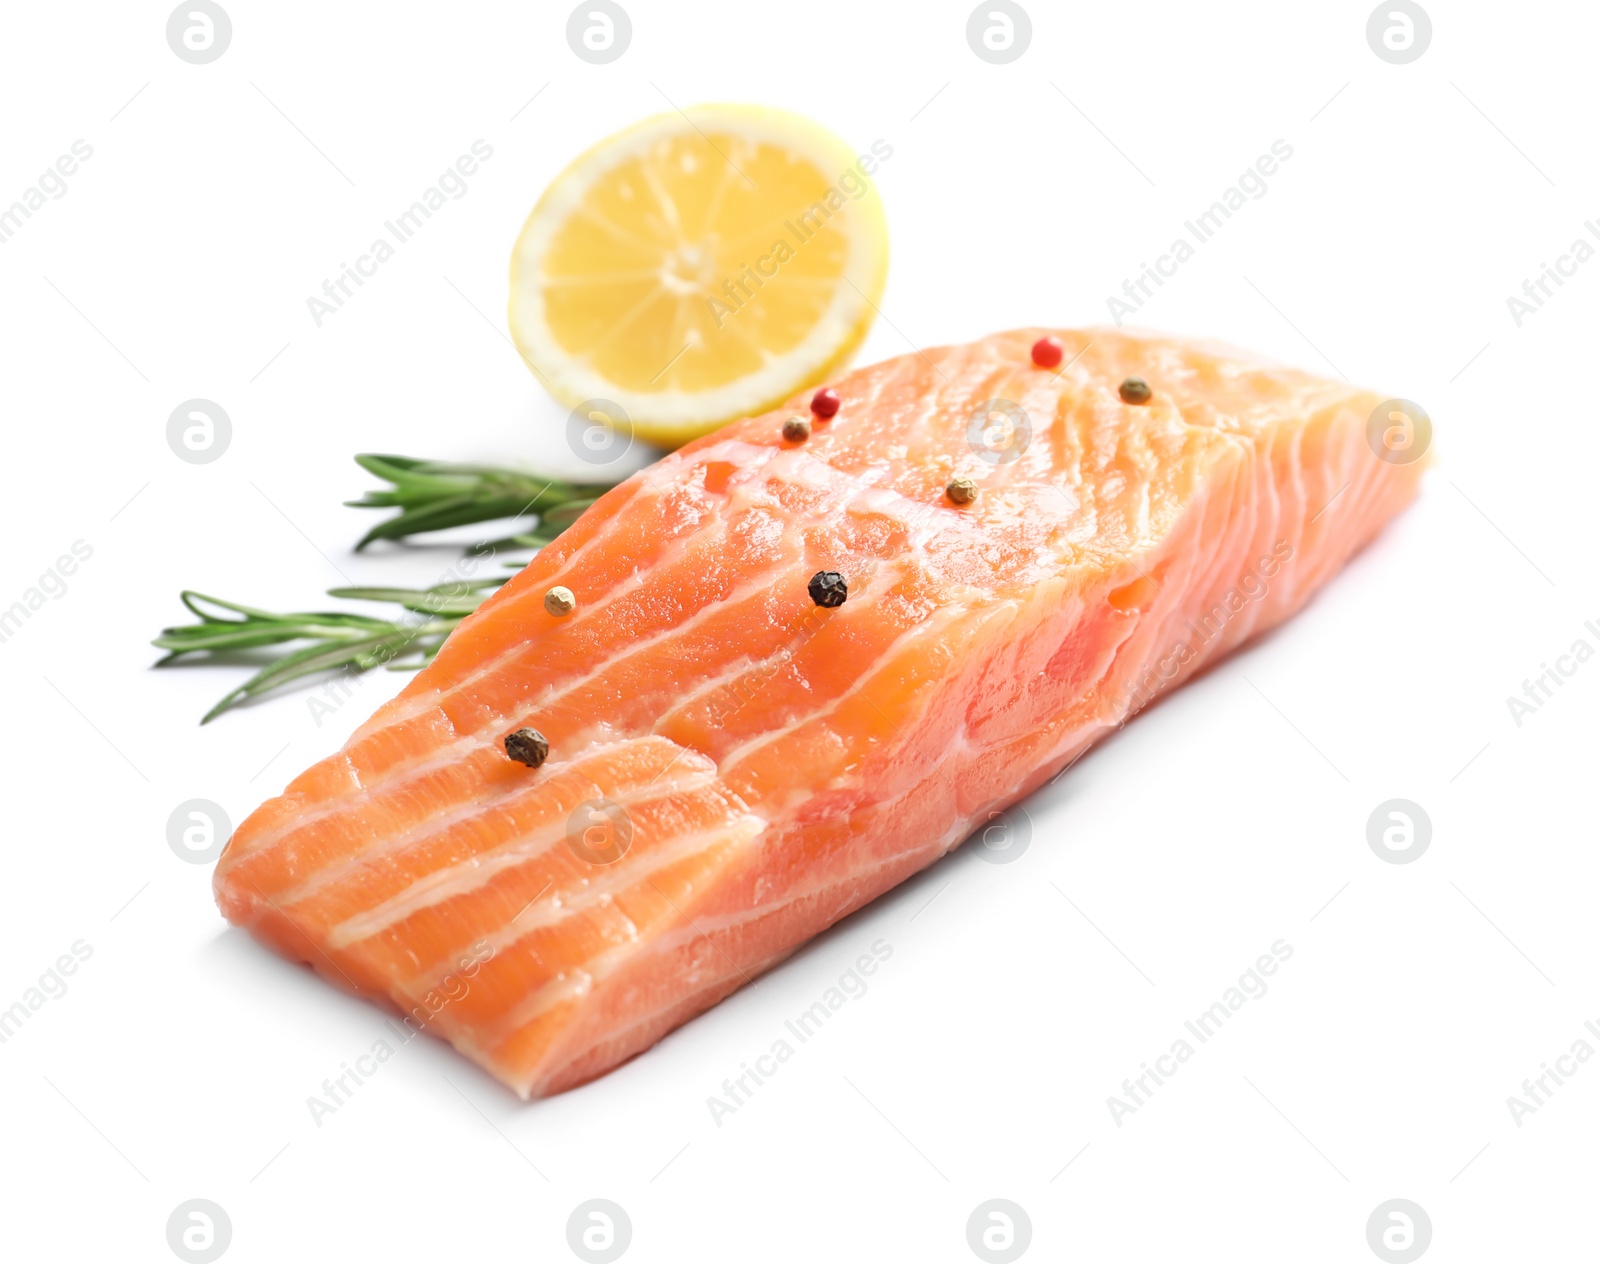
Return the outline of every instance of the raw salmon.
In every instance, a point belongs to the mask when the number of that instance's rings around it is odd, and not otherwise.
[[[614,1067],[960,843],[987,814],[1031,792],[1154,697],[1292,612],[1415,495],[1423,463],[1381,458],[1368,433],[1381,396],[1214,348],[1123,331],[1027,329],[887,360],[834,382],[842,407],[803,439],[785,440],[782,423],[807,403],[731,424],[618,485],[462,625],[404,691],[237,829],[217,867],[214,890],[226,917],[343,987],[392,1003],[528,1099],[577,1085]],[[527,726],[545,737],[550,753],[539,768],[508,758],[504,737]],[[842,576],[848,598],[830,609],[808,587],[819,571]],[[1029,348],[1047,332],[1065,344],[1063,368],[1036,367]],[[554,584],[571,589],[577,608],[557,617],[542,602]],[[1118,384],[1135,375],[1150,384],[1148,403],[1124,403]],[[977,496],[958,505],[946,489],[956,475],[972,479]]]

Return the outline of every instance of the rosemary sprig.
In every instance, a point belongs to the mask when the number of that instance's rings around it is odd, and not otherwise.
[[[574,484],[506,467],[441,462],[389,455],[359,454],[355,459],[364,469],[391,484],[390,488],[370,491],[346,504],[361,508],[397,508],[401,511],[370,529],[356,546],[358,551],[379,539],[397,540],[415,534],[492,520],[536,516],[537,522],[529,531],[494,544],[513,542],[537,547],[549,542],[614,483]]]
[[[460,621],[511,576],[507,574],[484,579],[447,581],[429,588],[357,587],[329,589],[329,596],[397,604],[406,613],[399,619],[386,619],[348,612],[275,613],[185,590],[180,599],[199,622],[165,629],[152,643],[167,652],[157,667],[197,653],[222,654],[303,641],[224,696],[202,719],[202,725],[242,702],[307,676],[328,671],[364,672],[383,665],[393,670],[416,669],[429,661]],[[361,454],[355,458],[362,468],[391,484],[347,504],[363,508],[395,508],[400,511],[369,530],[356,546],[480,522],[532,517],[533,523],[517,534],[473,546],[472,553],[493,555],[507,549],[539,549],[554,539],[614,483],[574,484],[504,467],[448,463],[389,455]]]
[[[224,653],[298,641],[311,642],[273,661],[222,698],[201,720],[203,725],[242,702],[306,676],[332,670],[363,672],[382,665],[401,670],[418,667],[430,660],[452,629],[507,579],[510,575],[467,581],[452,581],[424,589],[382,588],[341,588],[328,590],[331,597],[398,603],[407,613],[407,618],[385,619],[345,612],[275,613],[185,590],[180,598],[198,619],[197,623],[167,628],[151,643],[167,651],[158,668],[195,652]]]

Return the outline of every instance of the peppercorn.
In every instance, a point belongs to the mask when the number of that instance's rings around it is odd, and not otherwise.
[[[798,443],[807,440],[811,434],[811,423],[804,417],[796,415],[789,418],[785,421],[782,430],[783,437],[786,441]]]
[[[504,737],[504,746],[508,757],[531,768],[539,768],[546,760],[549,753],[549,745],[547,739],[535,729],[524,727]]]
[[[1031,355],[1033,363],[1042,368],[1056,368],[1061,362],[1064,354],[1062,342],[1052,336],[1045,336],[1036,341],[1032,346]]]
[[[1152,397],[1152,390],[1144,379],[1136,377],[1131,377],[1124,380],[1119,387],[1119,394],[1124,403],[1139,405],[1148,403]]]
[[[828,571],[819,571],[810,580],[808,586],[809,594],[816,605],[823,608],[836,608],[843,605],[848,595],[846,581],[840,573]]]
[[[839,410],[841,401],[837,393],[829,388],[821,388],[814,394],[810,406],[813,413],[818,417],[825,420],[834,417]]]
[[[547,612],[553,616],[560,617],[567,615],[575,608],[575,597],[571,590],[563,586],[556,585],[549,589],[544,597],[543,603]]]
[[[946,494],[951,501],[957,504],[967,504],[974,500],[978,491],[976,483],[968,476],[959,476],[952,479],[946,487]]]

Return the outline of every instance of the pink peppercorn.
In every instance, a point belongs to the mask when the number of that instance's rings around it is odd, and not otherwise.
[[[813,396],[810,407],[812,412],[822,419],[829,419],[836,415],[840,407],[841,402],[837,393],[828,387],[818,390]]]

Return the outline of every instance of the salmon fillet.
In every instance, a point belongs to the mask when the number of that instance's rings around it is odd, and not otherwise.
[[[733,423],[616,486],[456,630],[431,663],[331,756],[308,769],[237,828],[215,870],[215,894],[226,917],[338,985],[395,1006],[527,1098],[567,1089],[615,1067],[958,844],[992,811],[1030,793],[1146,703],[1292,612],[1415,495],[1422,466],[1379,459],[1366,434],[1380,396],[1210,347],[1121,331],[1024,329],[888,360],[834,382],[842,407],[801,442],[781,438],[791,408]],[[548,761],[534,769],[507,757],[504,736],[526,726],[548,739]],[[819,570],[843,575],[849,598],[835,609],[814,603],[807,584]],[[1065,343],[1064,368],[1036,368],[1029,347],[1046,332]],[[559,583],[577,595],[572,614],[547,614],[543,594]],[[1131,375],[1150,383],[1148,404],[1123,403],[1117,385]],[[958,474],[977,483],[975,500],[954,504],[945,487]]]

